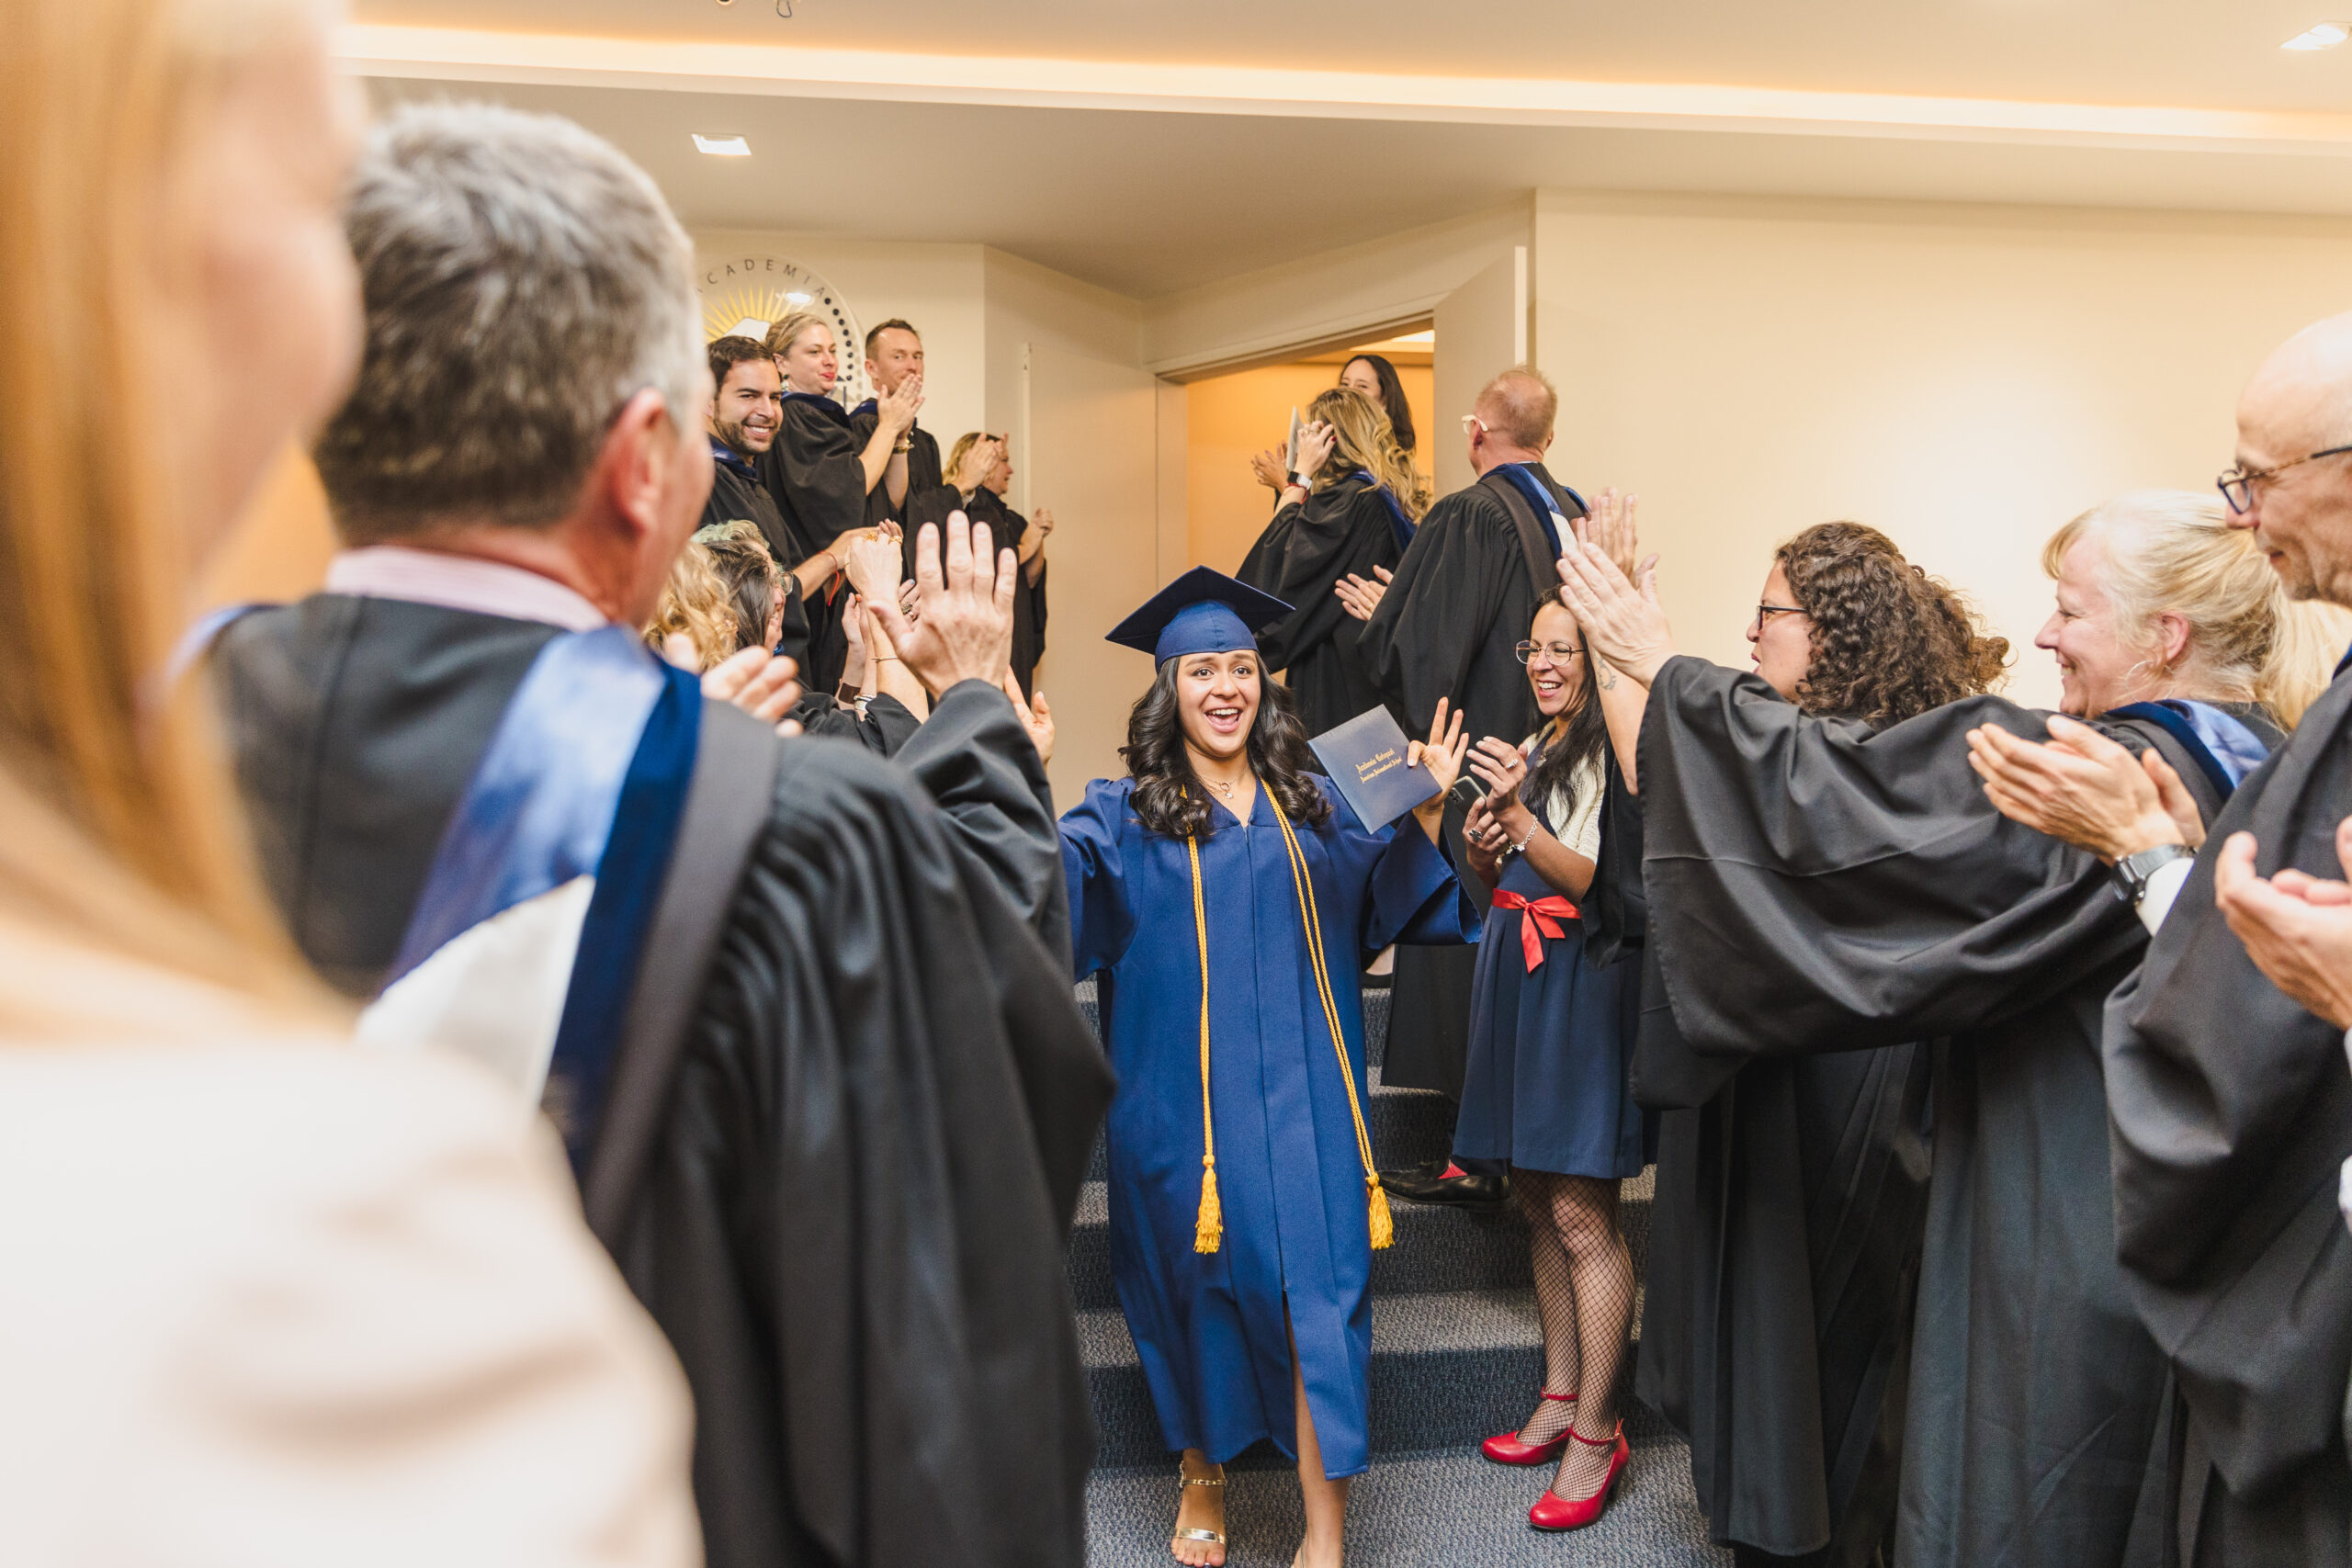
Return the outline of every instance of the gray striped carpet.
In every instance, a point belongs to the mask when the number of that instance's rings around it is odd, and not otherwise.
[[[1549,1471],[1497,1467],[1476,1455],[1478,1439],[1518,1424],[1541,1382],[1541,1356],[1524,1227],[1515,1213],[1487,1217],[1398,1201],[1396,1246],[1374,1257],[1373,1470],[1354,1484],[1350,1509],[1348,1560],[1363,1568],[1522,1564],[1725,1565],[1730,1556],[1710,1547],[1690,1484],[1687,1450],[1653,1413],[1633,1404],[1626,1415],[1634,1459],[1603,1520],[1572,1535],[1548,1537],[1527,1527],[1524,1511],[1540,1494]],[[1102,1152],[1098,1149],[1069,1248],[1069,1266],[1100,1437],[1097,1470],[1089,1486],[1090,1562],[1096,1568],[1154,1568],[1167,1563],[1176,1498],[1174,1458],[1162,1448],[1148,1393],[1110,1285]],[[1261,1445],[1228,1469],[1228,1562],[1237,1568],[1288,1564],[1302,1529],[1295,1475],[1279,1455]],[[1443,1153],[1451,1139],[1451,1105],[1437,1094],[1382,1088],[1377,1074],[1385,1042],[1388,994],[1381,989],[1363,995],[1373,1089],[1366,1118],[1381,1164],[1400,1167]],[[1645,1260],[1651,1183],[1647,1173],[1625,1184],[1624,1220],[1638,1272]],[[1080,987],[1080,1004],[1094,1017],[1091,983]]]

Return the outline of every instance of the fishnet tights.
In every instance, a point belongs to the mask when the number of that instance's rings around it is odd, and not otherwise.
[[[1544,1399],[1519,1434],[1529,1443],[1549,1442],[1569,1427],[1590,1442],[1570,1442],[1563,1452],[1552,1488],[1561,1498],[1581,1498],[1596,1489],[1606,1471],[1618,1413],[1618,1384],[1628,1342],[1635,1289],[1630,1253],[1619,1225],[1619,1182],[1514,1168],[1511,1180],[1530,1224],[1534,1280],[1545,1348],[1545,1393],[1579,1394],[1575,1404]]]

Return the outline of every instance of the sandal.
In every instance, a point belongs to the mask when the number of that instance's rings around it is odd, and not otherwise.
[[[1195,1541],[1222,1548],[1227,1544],[1224,1535],[1216,1531],[1195,1528],[1175,1529],[1170,1542]],[[1179,1476],[1180,1498],[1183,1488],[1197,1486],[1223,1488],[1227,1480],[1221,1475],[1211,1479]]]

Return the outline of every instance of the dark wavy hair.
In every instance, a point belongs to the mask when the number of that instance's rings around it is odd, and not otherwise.
[[[1795,700],[1809,714],[1850,716],[1883,727],[1951,702],[1989,691],[2003,679],[2009,649],[2007,639],[1985,634],[1973,610],[1957,591],[1906,560],[1887,536],[1865,525],[1842,520],[1810,526],[1781,546],[1773,557],[1811,624],[1812,661]]]
[[[1184,744],[1177,687],[1178,658],[1160,660],[1153,685],[1131,710],[1127,744],[1119,750],[1135,782],[1130,798],[1136,816],[1148,830],[1174,839],[1212,834],[1211,795],[1196,777]],[[1309,775],[1315,761],[1294,699],[1285,687],[1270,679],[1261,665],[1259,707],[1246,744],[1249,761],[1262,786],[1270,790],[1295,825],[1318,826],[1330,818],[1330,805]]]
[[[1608,752],[1608,731],[1597,692],[1593,658],[1587,644],[1581,657],[1584,678],[1577,706],[1568,714],[1566,727],[1557,740],[1538,750],[1519,796],[1536,810],[1556,792],[1572,810],[1577,804],[1573,782],[1587,761],[1599,762]],[[1537,614],[1549,605],[1575,612],[1563,588],[1554,588],[1538,600]]]
[[[1377,354],[1355,354],[1341,366],[1342,374],[1348,365],[1362,361],[1371,367],[1380,387],[1379,401],[1389,416],[1392,432],[1399,447],[1407,453],[1414,452],[1417,437],[1409,404],[1396,367],[1385,356]]]

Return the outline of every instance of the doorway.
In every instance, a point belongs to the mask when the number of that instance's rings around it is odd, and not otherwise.
[[[1227,573],[1235,571],[1273,513],[1275,494],[1259,482],[1250,468],[1251,456],[1283,442],[1294,407],[1303,415],[1314,398],[1335,384],[1340,369],[1357,354],[1382,354],[1396,367],[1417,432],[1415,463],[1425,474],[1431,472],[1431,420],[1434,408],[1435,330],[1425,323],[1363,342],[1191,381],[1185,385],[1188,566],[1205,564]]]

